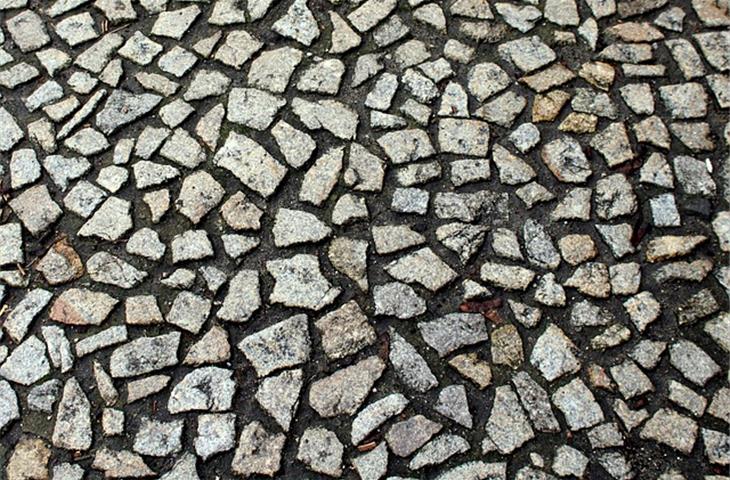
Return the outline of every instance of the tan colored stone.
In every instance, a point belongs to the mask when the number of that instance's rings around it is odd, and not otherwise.
[[[579,76],[588,82],[601,90],[608,91],[613,83],[615,78],[615,70],[611,65],[603,62],[592,62],[588,63],[584,63],[579,70]]]
[[[487,362],[479,358],[475,352],[458,355],[449,361],[449,365],[456,369],[461,375],[473,382],[481,389],[483,389],[490,385],[492,380],[492,374],[491,369]]]
[[[646,251],[646,257],[647,261],[654,263],[686,255],[693,251],[695,247],[707,240],[707,237],[702,235],[688,236],[683,236],[668,235],[652,239],[648,244]]]
[[[571,234],[561,238],[558,242],[559,249],[564,260],[572,265],[577,265],[595,257],[598,253],[593,239],[589,235],[575,234]]]
[[[557,63],[537,73],[520,78],[519,81],[525,84],[532,89],[539,93],[544,92],[552,88],[566,83],[575,78],[575,73],[560,63]]]
[[[549,122],[555,119],[565,104],[570,98],[570,94],[561,90],[554,90],[545,94],[537,95],[534,100],[532,110],[532,122]]]
[[[606,29],[604,33],[607,37],[626,42],[652,42],[665,38],[661,31],[650,24],[646,22],[624,22],[612,26]]]
[[[713,27],[730,25],[730,6],[725,2],[723,7],[722,2],[715,0],[693,0],[692,3],[693,8],[702,22],[706,25]]]
[[[576,269],[572,276],[565,281],[564,286],[575,288],[581,293],[598,298],[606,298],[610,295],[611,289],[609,274],[606,264],[596,262],[584,263]]]
[[[513,324],[508,324],[495,329],[491,334],[491,351],[494,364],[501,365],[507,365],[516,369],[523,363],[524,359],[523,344],[517,328]]]
[[[566,117],[559,126],[559,130],[564,132],[580,134],[591,133],[595,132],[598,121],[598,117],[594,115],[585,113],[571,112]]]
[[[49,477],[48,462],[51,454],[50,450],[41,438],[24,438],[17,443],[7,465],[7,480],[47,480]]]

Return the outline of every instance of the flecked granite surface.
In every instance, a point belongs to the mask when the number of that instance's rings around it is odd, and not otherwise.
[[[0,478],[9,480],[130,478],[194,479],[533,479],[728,479],[730,463],[730,316],[728,312],[730,232],[730,1],[711,0],[0,0]]]

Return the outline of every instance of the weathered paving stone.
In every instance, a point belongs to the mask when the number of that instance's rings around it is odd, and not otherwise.
[[[221,319],[231,322],[245,322],[257,311],[261,304],[259,289],[259,278],[257,272],[250,270],[242,270],[235,275],[230,281],[228,294],[226,296],[220,309],[216,312],[216,316]]]
[[[359,476],[364,479],[379,478],[383,476],[387,473],[388,461],[388,450],[385,443],[381,443],[376,448],[369,452],[360,455],[353,459],[353,465]]]
[[[95,254],[87,261],[86,268],[91,278],[98,283],[110,284],[121,288],[128,289],[137,285],[147,276],[146,272],[140,271],[125,261],[106,252],[100,252]]]
[[[236,416],[231,413],[224,413],[222,414],[203,414],[198,417],[198,428],[197,435],[195,439],[195,453],[205,460],[216,453],[225,452],[232,449],[235,445],[235,424]]]
[[[277,375],[268,377],[262,381],[255,397],[258,402],[265,411],[271,415],[284,431],[288,431],[294,418],[298,407],[300,394],[303,384],[303,373],[301,369],[285,371]]]
[[[141,456],[126,450],[111,450],[107,448],[103,448],[95,453],[92,465],[93,469],[104,471],[105,475],[112,477],[117,477],[134,476],[139,477],[150,476],[156,474],[146,464]]]
[[[322,275],[317,257],[311,255],[299,254],[287,259],[274,260],[267,262],[266,267],[275,280],[275,286],[268,301],[275,303],[281,303],[288,306],[305,308],[313,310],[319,310],[334,301],[341,291],[340,287],[335,287]]]
[[[448,361],[448,365],[455,369],[462,377],[471,381],[482,391],[491,384],[493,375],[490,365],[484,360],[480,358],[476,352],[458,354]]]
[[[601,422],[604,418],[603,412],[599,404],[595,401],[595,397],[582,380],[576,378],[556,391],[551,398],[553,402],[562,412],[570,429],[573,430],[578,430],[591,427]]]
[[[198,333],[207,319],[211,309],[211,302],[207,299],[188,291],[184,291],[176,295],[171,306],[166,318],[167,322],[191,333]]]
[[[259,421],[253,421],[244,427],[241,432],[231,465],[232,470],[237,474],[246,477],[257,474],[272,476],[278,472],[281,466],[282,452],[286,438],[284,434],[276,434],[268,432]]]
[[[653,440],[664,444],[685,454],[689,454],[691,451],[697,438],[698,428],[694,421],[670,409],[660,409],[644,425],[640,434],[641,438]]]
[[[382,285],[376,285],[373,289],[373,300],[375,304],[375,315],[391,315],[401,319],[405,319],[412,318],[426,312],[426,302],[408,285],[398,282],[392,282]]]
[[[78,231],[78,235],[84,237],[96,237],[103,240],[110,241],[115,241],[132,228],[133,224],[133,220],[130,213],[131,205],[127,200],[115,197],[108,197],[101,205],[91,217]]]
[[[53,296],[51,292],[41,289],[36,289],[31,291],[9,312],[2,327],[15,342],[21,342],[27,333],[31,324],[36,317],[45,307],[50,301]]]
[[[536,342],[530,356],[530,361],[541,373],[547,381],[552,381],[564,375],[575,372],[579,369],[581,364],[575,353],[576,347],[560,328],[550,323]]]
[[[305,464],[309,470],[319,473],[334,477],[339,477],[342,472],[342,459],[344,448],[342,444],[334,433],[326,429],[319,427],[313,427],[306,430],[301,437],[297,454],[297,460]]]
[[[20,439],[14,448],[8,462],[6,470],[9,479],[38,478],[48,478],[48,465],[51,454],[50,449],[42,439],[31,436]]]
[[[535,436],[527,417],[519,402],[518,398],[510,386],[501,386],[496,389],[494,402],[485,429],[490,439],[501,453],[506,454],[510,453]]]
[[[246,89],[232,89],[228,98],[227,113],[227,119],[233,122],[258,130],[265,130],[272,123],[277,112],[286,102],[286,101],[266,92],[260,90],[244,88]]]
[[[133,451],[143,455],[162,457],[177,452],[182,448],[181,439],[184,424],[184,420],[176,420],[169,422],[156,421],[149,418],[143,418],[134,439]]]
[[[19,407],[16,393],[8,382],[2,381],[0,384],[0,402],[2,405],[2,414],[0,414],[0,431],[4,430],[9,424],[20,417],[20,409]]]
[[[322,341],[322,346],[326,355],[330,358],[335,359],[347,357],[374,343],[376,339],[376,334],[366,315],[355,301],[350,301],[339,308],[321,317],[315,322],[315,326],[319,330]]]
[[[521,402],[532,422],[532,424],[536,430],[549,432],[556,431],[560,429],[558,422],[553,413],[547,392],[534,380],[525,372],[520,372],[512,377],[512,382],[516,390]]]
[[[371,433],[389,419],[399,414],[405,409],[409,402],[407,398],[401,394],[391,394],[370,404],[362,409],[354,419],[352,423],[351,438],[352,445],[357,445]]]
[[[187,411],[202,410],[216,412],[229,410],[231,406],[235,388],[235,384],[232,378],[233,371],[213,366],[200,368],[190,372],[177,384],[172,388],[168,402],[168,410],[173,414]]]
[[[313,409],[321,416],[326,418],[346,414],[352,415],[366,398],[375,383],[382,374],[386,365],[377,357],[369,357],[355,364],[337,371],[331,375],[313,382],[309,391],[309,402]]]
[[[452,313],[432,321],[418,323],[418,327],[425,342],[434,349],[442,357],[464,346],[479,343],[488,340],[489,336],[484,319],[480,314]]]
[[[112,377],[119,378],[132,377],[156,371],[177,364],[178,360],[177,350],[180,342],[181,334],[176,332],[152,337],[136,339],[114,350],[111,357],[110,370]]]
[[[174,237],[171,243],[172,263],[178,263],[199,260],[212,256],[214,253],[212,244],[206,230],[198,229],[200,230],[188,230]]]
[[[711,357],[702,349],[694,343],[688,340],[681,340],[669,346],[669,356],[671,365],[681,372],[684,377],[699,386],[703,385],[720,371],[719,367]]]
[[[274,242],[277,247],[285,247],[302,243],[315,243],[329,236],[332,230],[323,222],[318,219],[315,215],[305,211],[282,208],[277,212],[272,230],[274,237]]]
[[[63,212],[56,202],[52,199],[46,186],[44,184],[29,188],[10,201],[10,206],[26,228],[34,235],[42,233],[54,223],[62,216]]]
[[[437,433],[441,430],[442,425],[427,418],[421,415],[416,415],[393,425],[388,431],[385,436],[388,445],[393,453],[398,456],[405,457],[410,455],[426,443]]]
[[[87,450],[91,447],[92,441],[91,408],[89,400],[78,382],[75,378],[71,378],[65,384],[57,412],[52,439],[54,446],[70,450]]]
[[[389,332],[390,344],[389,360],[397,376],[402,383],[415,391],[424,392],[438,385],[438,381],[423,358],[413,346],[393,329]]]
[[[244,339],[237,345],[254,367],[258,376],[266,376],[270,373],[280,369],[295,366],[305,362],[309,359],[311,347],[306,315],[300,314],[278,323],[249,336]]]
[[[36,336],[30,336],[13,350],[0,367],[0,376],[12,382],[25,386],[32,385],[47,375],[50,371],[50,366],[46,354],[46,348],[42,341]]]
[[[253,140],[243,135],[231,131],[222,148],[218,150],[213,160],[216,165],[230,171],[245,185],[265,197],[270,196],[276,189],[286,173],[286,168],[279,163],[266,150]]]

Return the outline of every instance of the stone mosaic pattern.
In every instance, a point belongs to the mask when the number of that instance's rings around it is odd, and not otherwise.
[[[730,463],[730,265],[730,125],[730,3],[721,0],[0,0],[0,478],[69,480],[111,478],[209,479],[258,478],[439,479],[728,479]]]

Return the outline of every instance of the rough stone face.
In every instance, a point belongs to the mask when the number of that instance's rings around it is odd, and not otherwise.
[[[261,304],[259,289],[259,277],[257,272],[252,270],[240,270],[231,280],[229,284],[229,290],[220,309],[217,311],[216,316],[221,319],[231,322],[246,322],[257,311]]]
[[[689,454],[694,446],[698,431],[698,427],[694,421],[669,409],[659,409],[645,424],[640,433],[641,438],[657,441],[685,454]]]
[[[273,325],[243,339],[238,346],[254,367],[258,376],[263,377],[274,371],[284,368],[295,366],[305,362],[309,359],[311,349],[308,328],[307,315],[300,314]]]
[[[353,445],[357,445],[364,439],[374,430],[391,418],[401,413],[409,403],[408,399],[400,394],[391,394],[379,400],[375,401],[362,409],[352,422],[351,441]]]
[[[321,100],[317,102],[308,102],[299,98],[295,98],[292,103],[292,110],[306,127],[311,130],[326,130],[336,137],[345,140],[355,138],[359,122],[357,114],[348,106],[340,102],[333,100]]]
[[[0,143],[0,151],[4,152],[8,151],[24,137],[23,131],[17,123],[15,119],[4,107],[0,107],[0,133],[2,133]]]
[[[136,339],[113,350],[110,362],[110,372],[112,377],[119,378],[132,377],[159,370],[178,363],[177,352],[181,337],[180,333],[175,332],[154,337],[144,337]]]
[[[256,474],[271,476],[275,475],[280,469],[282,451],[286,438],[283,434],[277,434],[269,433],[260,422],[254,421],[245,426],[241,432],[231,465],[232,470],[237,474],[246,477]]]
[[[544,146],[541,151],[541,157],[543,161],[558,180],[562,182],[575,183],[583,183],[591,176],[592,170],[579,143],[570,137],[561,137]]]
[[[96,469],[104,471],[106,476],[113,477],[142,477],[154,475],[156,473],[147,466],[141,456],[127,450],[115,451],[107,448],[103,448],[95,453],[92,467]]]
[[[415,282],[434,292],[446,285],[456,277],[454,270],[439,257],[429,248],[424,248],[401,258],[393,262],[386,267],[387,272],[396,279],[408,283]]]
[[[273,303],[281,303],[288,306],[306,308],[312,310],[319,310],[334,301],[341,291],[340,287],[335,287],[321,274],[319,262],[316,257],[311,255],[300,254],[287,259],[272,260],[266,263],[266,268],[275,280],[274,290],[268,300]]]
[[[295,416],[299,401],[300,394],[303,384],[303,373],[301,369],[283,371],[280,375],[268,377],[262,381],[255,397],[262,408],[268,412],[281,427],[284,431],[288,431],[291,423]]]
[[[580,362],[575,354],[576,347],[560,328],[551,324],[546,328],[544,332],[537,340],[530,356],[530,361],[542,374],[548,381],[552,381],[566,374],[576,372],[580,367]]]
[[[271,196],[286,175],[286,169],[262,147],[253,140],[243,135],[231,131],[222,148],[218,150],[213,160],[214,164],[231,172],[245,185],[265,197]]]
[[[385,369],[385,364],[377,357],[369,357],[355,364],[337,371],[331,375],[312,383],[309,393],[309,402],[313,409],[322,417],[332,417],[344,414],[351,415],[356,411],[365,399],[374,385]]]
[[[216,367],[203,367],[190,372],[176,385],[172,388],[168,402],[168,411],[173,414],[187,411],[202,410],[216,412],[225,411],[231,408],[235,388],[235,384],[232,378],[233,371]]]
[[[16,347],[5,360],[0,367],[0,376],[12,382],[26,386],[36,383],[50,372],[50,366],[46,354],[46,348],[42,341],[35,336],[30,336]]]
[[[57,412],[52,439],[54,446],[70,450],[88,450],[92,445],[91,406],[89,400],[76,379],[71,377],[65,384]]]
[[[392,452],[396,455],[402,457],[408,456],[427,442],[437,433],[441,430],[442,425],[431,420],[421,415],[417,415],[395,424],[388,430],[385,437]]]
[[[478,314],[471,314],[453,313],[432,321],[419,323],[418,327],[425,342],[437,351],[439,356],[443,357],[463,346],[478,343],[489,339],[484,318]]]
[[[109,134],[116,130],[124,125],[131,123],[152,111],[161,101],[162,97],[158,95],[148,93],[136,94],[120,89],[115,89],[107,99],[102,109],[96,116],[96,125],[104,134]]]
[[[556,58],[556,54],[552,49],[542,42],[538,36],[532,36],[503,43],[498,47],[498,51],[501,57],[514,65],[523,72],[528,73],[538,69],[552,62]]]
[[[10,457],[6,468],[7,474],[9,480],[17,480],[43,478],[48,478],[48,465],[51,454],[50,450],[43,440],[39,438],[30,437],[21,439],[16,445]]]
[[[367,317],[355,301],[350,301],[334,311],[323,316],[315,322],[315,326],[319,330],[322,341],[322,346],[328,358],[337,359],[347,357],[374,343],[376,339],[376,334]]]
[[[1,431],[12,422],[20,417],[20,411],[16,394],[8,382],[4,381],[0,381],[0,404],[2,408],[0,415],[0,431]]]
[[[99,208],[93,215],[81,228],[77,233],[83,237],[97,237],[103,240],[110,241],[115,241],[132,228],[133,222],[130,212],[131,206],[130,202],[116,197],[110,197],[103,202]]]
[[[153,420],[148,418],[144,418],[134,439],[134,443],[133,447],[134,451],[143,455],[163,457],[178,452],[182,447],[181,440],[184,423],[183,419],[170,422],[162,422]]]
[[[442,152],[473,156],[486,156],[489,145],[489,128],[487,123],[475,120],[447,119],[439,121],[438,134],[438,142]]]
[[[5,319],[3,326],[4,329],[15,342],[21,342],[28,332],[28,330],[36,316],[41,312],[50,301],[53,295],[51,292],[41,289],[36,289],[29,292],[10,312]]]
[[[535,277],[535,273],[531,270],[517,266],[506,265],[490,262],[482,264],[480,275],[482,280],[495,286],[509,290],[526,290],[529,285]]]
[[[276,247],[285,247],[302,243],[315,243],[329,236],[332,232],[331,228],[321,221],[314,215],[305,211],[282,208],[277,212],[274,225],[272,231]]]
[[[394,369],[399,380],[410,388],[420,392],[424,392],[438,385],[438,381],[423,358],[413,346],[393,329],[390,329],[390,345],[389,360]]]
[[[243,88],[235,88],[229,93],[227,111],[227,119],[232,122],[241,124],[256,130],[266,130],[273,121],[276,114],[281,107],[287,102],[267,92],[255,89]]]
[[[176,206],[179,212],[186,216],[194,224],[199,223],[204,216],[211,210],[216,207],[223,197],[226,191],[223,188],[211,175],[204,171],[196,172],[185,178],[183,182],[179,197],[176,202]]]
[[[34,235],[39,235],[45,231],[63,215],[63,211],[50,195],[46,185],[37,185],[26,190],[9,202],[10,206],[21,221],[24,227]]]
[[[519,403],[517,396],[509,386],[501,386],[496,389],[494,402],[485,428],[488,436],[500,452],[506,454],[510,453],[523,444],[533,438],[534,434],[526,415]]]
[[[306,429],[300,440],[297,455],[297,459],[307,465],[308,469],[314,472],[324,474],[329,476],[338,477],[342,474],[342,469],[341,465],[344,448],[342,444],[334,433],[326,429],[318,427]]]
[[[703,386],[710,378],[719,373],[720,369],[713,359],[703,350],[694,343],[688,340],[681,340],[669,346],[669,356],[671,364],[683,374],[686,378],[699,386]]]
[[[536,430],[552,432],[560,429],[558,422],[553,413],[547,392],[534,380],[525,372],[520,372],[512,377],[512,382],[520,398],[521,403],[527,412],[533,425]]]
[[[558,389],[551,397],[553,402],[561,411],[565,417],[570,429],[575,431],[593,426],[603,421],[604,416],[600,406],[595,400],[594,396],[588,388],[580,379],[576,378],[566,385]]]

